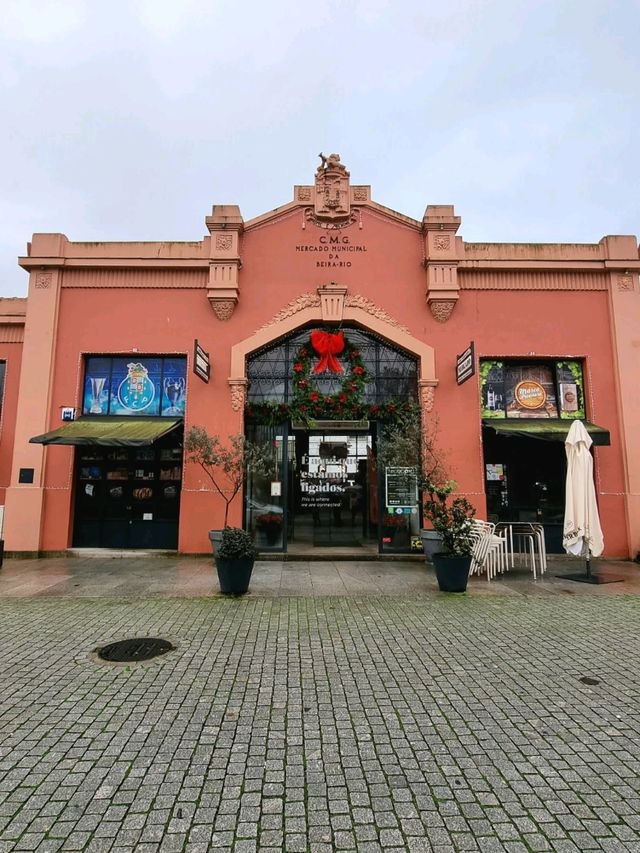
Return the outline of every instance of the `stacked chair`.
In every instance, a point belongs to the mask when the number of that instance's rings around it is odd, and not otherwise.
[[[472,537],[474,541],[470,574],[480,574],[486,571],[487,582],[498,573],[502,574],[510,568],[510,559],[513,566],[513,557],[509,549],[509,541],[506,532],[497,533],[495,524],[474,518],[471,522],[472,528]]]

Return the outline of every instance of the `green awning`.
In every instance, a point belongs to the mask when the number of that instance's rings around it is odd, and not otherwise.
[[[519,418],[510,420],[502,419],[485,418],[482,422],[483,426],[492,429],[499,435],[527,437],[547,440],[564,442],[573,421],[568,419]],[[610,435],[609,431],[595,424],[584,421],[584,425],[593,441],[594,445],[610,445]]]
[[[182,419],[133,417],[121,418],[110,418],[88,417],[69,422],[57,429],[30,439],[30,443],[69,445],[95,445],[128,447],[150,445],[165,435],[182,425]]]

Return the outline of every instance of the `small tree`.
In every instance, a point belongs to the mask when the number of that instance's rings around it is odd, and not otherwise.
[[[209,435],[205,428],[198,426],[193,426],[186,432],[184,445],[188,460],[199,464],[204,471],[217,492],[225,502],[224,527],[227,527],[230,505],[240,491],[250,473],[261,475],[267,474],[273,467],[272,451],[268,446],[249,441],[242,435],[229,436],[229,443],[225,446],[218,435]]]
[[[407,466],[416,468],[419,483],[424,492],[424,483],[444,483],[447,479],[447,454],[438,445],[439,422],[436,415],[429,424],[422,424],[420,408],[416,407],[409,412],[402,414],[385,430],[379,454],[379,461],[386,466]]]
[[[457,496],[449,504],[449,498],[458,486],[454,481],[450,480],[443,483],[435,483],[427,480],[423,482],[424,498],[424,515],[430,520],[435,531],[441,535],[443,552],[450,555],[461,556],[471,554],[474,542],[472,536],[472,520],[475,515],[475,509],[464,496]]]

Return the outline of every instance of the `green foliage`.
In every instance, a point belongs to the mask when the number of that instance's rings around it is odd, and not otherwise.
[[[222,533],[222,541],[220,546],[216,550],[216,556],[225,559],[256,558],[258,553],[252,538],[249,533],[239,528],[225,527]]]
[[[310,424],[314,420],[352,420],[369,419],[384,422],[394,422],[398,416],[408,413],[416,405],[405,400],[392,400],[379,404],[366,404],[363,399],[365,390],[370,378],[359,349],[345,338],[344,347],[340,357],[345,369],[339,390],[333,395],[322,394],[314,382],[312,370],[315,355],[310,344],[300,346],[293,360],[293,393],[291,403],[268,402],[248,403],[245,410],[248,419],[264,424],[276,426],[288,420],[298,423]]]
[[[472,528],[471,522],[475,514],[476,510],[464,496],[458,496],[451,499],[452,494],[458,486],[452,479],[439,484],[428,480],[422,484],[425,493],[424,508],[424,515],[431,523],[435,531],[442,536],[443,552],[452,555],[462,556],[471,554],[473,543],[471,536]]]
[[[193,426],[186,432],[184,445],[188,460],[199,464],[218,493],[225,503],[224,527],[227,527],[228,515],[230,506],[244,484],[249,473],[265,475],[273,468],[273,457],[271,447],[249,441],[242,435],[230,436],[228,444],[224,445],[218,435],[209,435],[205,428],[198,426]]]

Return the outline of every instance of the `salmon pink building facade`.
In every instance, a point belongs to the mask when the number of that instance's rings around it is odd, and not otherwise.
[[[421,222],[373,202],[369,185],[354,185],[337,154],[322,159],[311,183],[294,187],[293,201],[247,222],[236,205],[215,205],[206,220],[207,236],[194,242],[72,242],[61,234],[35,234],[20,264],[30,276],[27,300],[0,300],[0,355],[4,382],[0,460],[6,551],[49,554],[75,548],[159,548],[194,554],[209,551],[208,530],[221,526],[225,506],[200,468],[183,457],[184,434],[195,424],[224,439],[239,433],[270,448],[274,463],[268,475],[249,477],[243,494],[232,504],[231,522],[251,530],[261,551],[311,554],[316,548],[360,548],[379,553],[408,553],[421,525],[420,502],[410,465],[382,464],[380,450],[398,417],[418,410],[426,432],[436,432],[450,475],[484,518],[544,523],[549,550],[560,551],[564,486],[564,438],[573,419],[584,420],[593,438],[597,493],[607,555],[627,558],[640,551],[640,399],[637,394],[640,310],[638,245],[634,236],[606,236],[597,244],[468,243],[460,236],[461,220],[450,205],[429,205]]]

